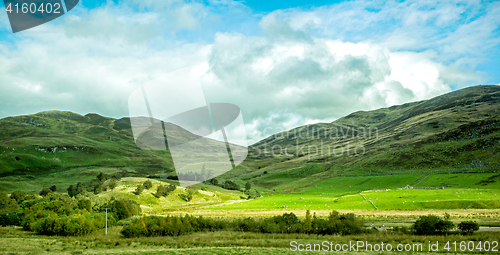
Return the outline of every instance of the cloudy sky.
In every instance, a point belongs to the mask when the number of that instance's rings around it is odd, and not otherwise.
[[[13,34],[4,7],[0,6],[0,117],[30,114],[46,110],[65,110],[83,114],[94,113],[117,118],[129,115],[127,103],[129,95],[141,84],[167,73],[187,66],[200,66],[206,69],[202,85],[208,101],[235,103],[241,107],[248,137],[251,143],[278,131],[313,122],[329,122],[358,110],[367,110],[429,98],[461,88],[479,84],[500,84],[500,2],[474,1],[323,1],[250,1],[212,0],[204,1],[152,0],[97,1],[83,0],[69,13],[53,21],[29,30]]]

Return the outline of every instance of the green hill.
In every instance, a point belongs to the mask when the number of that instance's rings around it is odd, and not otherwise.
[[[245,166],[227,173],[222,177],[232,179],[240,179],[275,191],[294,192],[326,179],[339,176],[381,176],[403,174],[421,175],[426,176],[431,173],[469,172],[497,172],[500,168],[500,86],[476,86],[455,91],[432,99],[384,108],[372,111],[362,111],[356,112],[330,123],[321,123],[300,127],[273,135],[253,145]],[[412,184],[414,179],[410,178],[407,182],[398,183],[399,187]],[[394,182],[385,184],[394,187]]]
[[[133,166],[144,165],[153,166],[164,165],[169,166],[172,162],[169,154],[164,151],[152,151],[142,150],[135,145],[128,118],[116,119],[108,118],[95,114],[88,114],[84,116],[69,112],[49,111],[30,115],[15,117],[8,117],[0,120],[0,176],[33,174],[34,175],[66,170],[77,167],[92,166]]]
[[[271,136],[251,146],[248,157],[241,165],[219,177],[221,181],[232,180],[243,187],[247,181],[263,194],[282,193],[293,193],[299,198],[318,199],[318,208],[372,208],[376,206],[383,208],[379,203],[405,196],[404,188],[411,187],[422,189],[413,191],[419,194],[419,198],[411,198],[412,204],[392,205],[386,208],[438,208],[442,203],[451,208],[488,208],[497,204],[495,189],[499,190],[500,148],[500,86],[475,86],[456,91],[428,100],[409,103],[371,111],[359,111],[330,123],[321,123],[300,127]],[[175,175],[169,151],[154,151],[142,150],[135,145],[129,118],[116,119],[103,117],[96,114],[81,115],[69,112],[51,111],[29,115],[0,119],[0,160],[1,190],[9,192],[19,189],[36,194],[41,188],[56,184],[59,190],[63,190],[71,184],[92,179],[100,171],[108,174],[119,173],[123,176],[145,177],[149,175]],[[277,203],[271,195],[254,202],[216,208],[258,208],[260,204],[269,202],[269,208],[290,206]],[[472,195],[459,197],[458,193],[470,188],[481,189],[492,196],[481,198],[491,202],[477,202]],[[393,189],[394,195],[369,198],[356,193]],[[447,203],[429,200],[428,194],[442,194]],[[230,194],[235,200],[239,196],[223,189],[219,192]],[[143,141],[156,141],[157,137],[152,136]],[[439,191],[442,187],[454,190],[445,192]],[[218,203],[207,198],[205,204]],[[112,196],[119,196],[119,188]],[[128,191],[125,196],[134,197]],[[210,185],[203,184],[210,191]],[[330,204],[336,198],[338,202]]]

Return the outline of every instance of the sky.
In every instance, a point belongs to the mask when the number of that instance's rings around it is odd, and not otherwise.
[[[28,30],[13,34],[4,7],[0,4],[0,118],[29,114],[49,110],[65,110],[81,114],[94,113],[109,117],[120,118],[129,115],[127,101],[130,94],[142,84],[164,74],[189,66],[201,66],[205,71],[202,85],[208,101],[237,104],[241,109],[249,145],[279,131],[307,124],[332,121],[359,110],[371,110],[403,103],[427,99],[462,88],[482,84],[500,85],[500,1],[474,1],[298,1],[256,1],[210,0],[206,1],[148,0],[96,1],[83,0],[72,10],[60,18]]]

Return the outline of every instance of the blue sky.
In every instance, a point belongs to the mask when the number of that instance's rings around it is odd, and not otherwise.
[[[34,113],[46,110],[67,110],[83,114],[93,112],[112,117],[128,116],[127,97],[141,84],[176,69],[194,65],[205,69],[203,87],[208,101],[235,103],[241,107],[249,138],[253,142],[273,133],[309,123],[332,121],[355,111],[372,109],[426,99],[468,86],[500,83],[500,2],[473,1],[242,1],[123,0],[119,1],[84,1],[63,17],[24,32],[12,34],[5,10],[0,11],[0,117]]]

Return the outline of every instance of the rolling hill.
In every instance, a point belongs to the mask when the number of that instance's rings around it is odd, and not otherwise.
[[[359,111],[330,123],[321,123],[300,127],[271,136],[251,146],[248,157],[241,165],[219,177],[223,180],[230,179],[243,186],[248,181],[261,192],[312,193],[324,193],[330,186],[342,187],[325,192],[337,195],[381,188],[401,188],[409,185],[417,187],[459,187],[453,184],[464,178],[472,178],[475,183],[469,183],[470,187],[498,188],[500,161],[500,86],[476,86],[459,90],[428,100],[393,106],[372,111]],[[85,174],[75,174],[84,171],[123,172],[132,176],[143,177],[153,174],[175,175],[169,151],[156,151],[142,150],[135,145],[129,118],[113,119],[94,114],[81,115],[69,112],[50,111],[29,115],[0,119],[0,176],[27,176],[32,179],[48,181],[47,176],[55,173],[68,172],[65,178],[84,178]],[[437,179],[434,174],[452,173],[458,176],[448,180]],[[61,180],[62,186],[72,184],[75,180]],[[7,191],[19,188],[10,181]],[[342,178],[354,178],[344,180],[351,185],[346,187]],[[32,183],[29,190],[40,188]],[[472,176],[475,172],[484,174]]]

